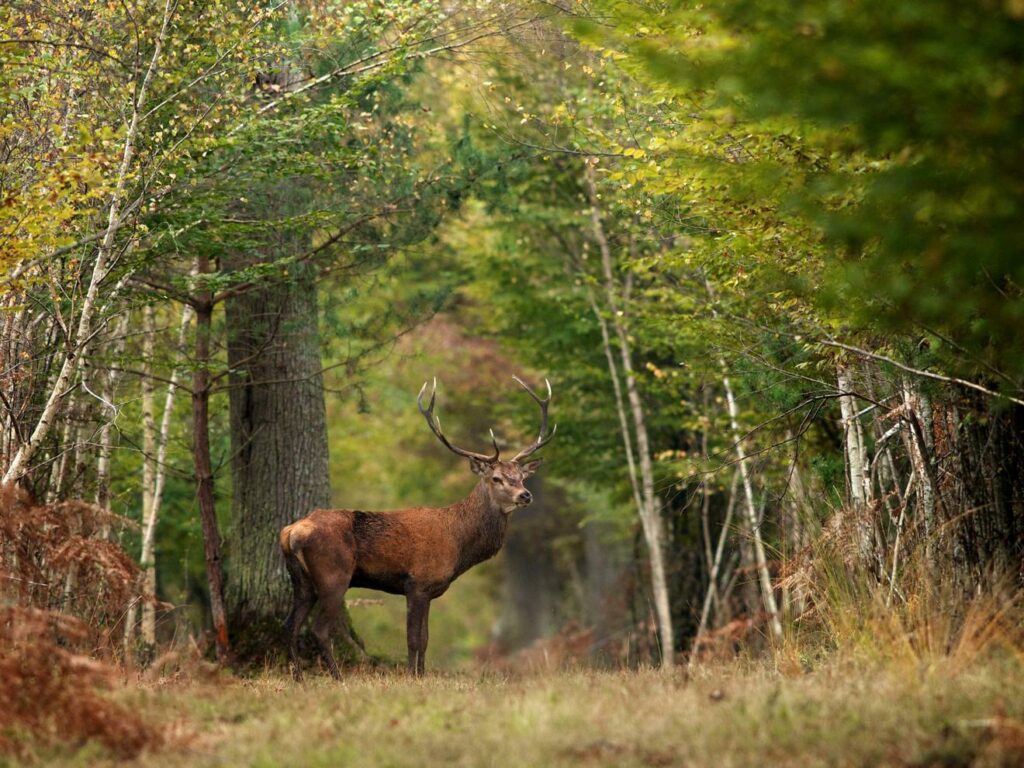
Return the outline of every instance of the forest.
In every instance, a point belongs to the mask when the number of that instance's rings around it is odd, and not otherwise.
[[[10,0],[0,17],[0,765],[1013,766],[1024,764],[1024,102],[1024,2],[651,0]]]

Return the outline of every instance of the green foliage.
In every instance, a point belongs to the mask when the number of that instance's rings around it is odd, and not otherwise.
[[[754,166],[760,175],[728,167],[716,175],[728,180],[746,176],[784,225],[777,234],[787,251],[806,249],[800,224],[812,226],[829,250],[799,291],[827,314],[866,329],[950,340],[939,359],[946,368],[989,376],[988,365],[1019,380],[1021,374],[1022,266],[1022,157],[1016,135],[1024,107],[1021,49],[1024,26],[1017,6],[965,5],[951,2],[838,4],[813,1],[794,3],[743,1],[693,7],[675,2],[641,7],[623,3],[605,3],[614,26],[579,25],[579,31],[679,105],[702,107],[695,122],[708,126],[711,135],[746,135],[734,164]],[[670,145],[666,163],[689,165],[694,152],[710,160],[719,154],[716,146]],[[717,209],[723,230],[738,227],[732,211]],[[781,258],[767,248],[758,260]]]

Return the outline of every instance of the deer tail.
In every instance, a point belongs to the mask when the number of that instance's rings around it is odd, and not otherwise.
[[[280,534],[279,542],[286,561],[295,561],[307,575],[310,573],[302,551],[310,532],[304,521],[299,521],[283,528]]]

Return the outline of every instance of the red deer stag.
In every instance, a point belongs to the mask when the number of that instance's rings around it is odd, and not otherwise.
[[[473,566],[494,556],[503,547],[510,512],[531,502],[532,496],[522,483],[539,468],[540,460],[521,463],[553,438],[556,429],[547,430],[551,388],[546,379],[547,399],[542,399],[517,377],[513,377],[541,407],[541,430],[536,441],[509,460],[499,460],[499,450],[492,431],[493,456],[457,448],[444,435],[435,414],[436,378],[427,408],[422,405],[426,382],[416,401],[431,430],[448,450],[469,460],[470,468],[481,480],[465,499],[444,508],[412,507],[389,512],[320,509],[281,530],[280,543],[294,589],[293,606],[284,626],[294,677],[301,680],[297,643],[300,629],[317,600],[321,610],[313,625],[313,634],[323,660],[335,679],[341,676],[330,646],[330,635],[335,629],[348,587],[363,587],[406,596],[408,667],[415,675],[424,673],[430,602],[443,594],[457,577]]]

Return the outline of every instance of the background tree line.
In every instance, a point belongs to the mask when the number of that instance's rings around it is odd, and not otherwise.
[[[559,427],[535,510],[515,527],[501,565],[461,583],[449,624],[453,659],[487,642],[511,651],[577,621],[589,653],[607,662],[661,661],[739,639],[776,644],[820,618],[839,577],[901,617],[926,595],[962,614],[972,596],[1020,586],[1022,576],[1021,313],[1021,14],[1014,4],[968,7],[941,2],[890,5],[756,2],[624,4],[168,3],[66,5],[17,2],[2,13],[0,265],[7,279],[0,335],[0,453],[6,476],[43,499],[86,498],[139,522],[139,529],[111,527],[148,569],[146,590],[192,613],[138,600],[122,627],[129,650],[169,638],[174,627],[212,626],[219,655],[261,658],[275,643],[289,588],[275,546],[278,528],[319,505],[382,507],[449,502],[469,481],[435,451],[410,403],[424,377],[439,373],[458,443],[471,443],[491,426],[509,443],[533,422],[506,386],[517,369],[553,379]],[[384,633],[380,608],[355,608],[359,633]]]

